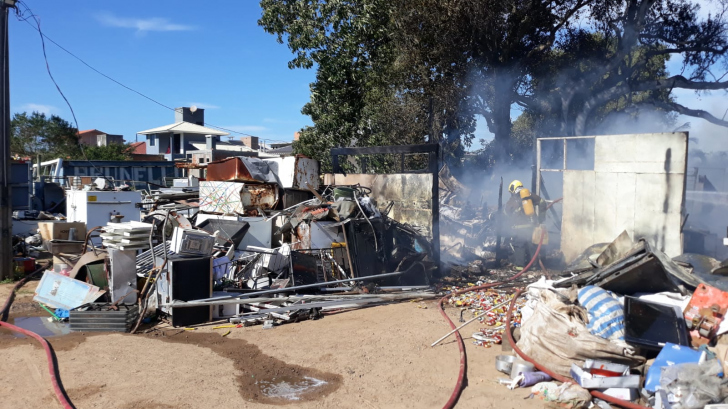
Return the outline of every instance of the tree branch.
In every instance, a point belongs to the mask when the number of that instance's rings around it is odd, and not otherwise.
[[[658,107],[669,111],[673,111],[683,115],[700,118],[717,125],[725,127],[728,127],[728,121],[723,120],[716,117],[706,111],[693,109],[684,106],[673,102],[651,101],[650,103]]]

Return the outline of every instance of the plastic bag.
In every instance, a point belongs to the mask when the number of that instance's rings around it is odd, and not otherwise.
[[[722,372],[722,365],[716,360],[710,360],[701,364],[691,363],[686,363],[669,366],[662,369],[660,380],[660,387],[668,393],[668,401],[672,403],[673,409],[699,409],[710,403],[717,403],[722,401],[723,397],[721,386],[721,380],[717,375]]]
[[[582,366],[586,359],[604,360],[633,367],[644,362],[644,358],[632,355],[635,351],[626,344],[608,340],[591,334],[586,327],[587,315],[586,310],[577,305],[567,305],[559,299],[559,295],[548,290],[543,290],[540,295],[532,316],[522,322],[521,337],[517,344],[521,350],[535,360],[558,374],[569,376],[572,363]]]
[[[564,407],[571,409],[587,408],[591,401],[591,394],[585,389],[576,384],[566,383],[559,385],[553,382],[543,382],[535,385],[530,389],[532,394],[547,402],[555,402],[560,404]]]
[[[587,327],[592,334],[611,340],[624,340],[624,333],[625,329],[623,308],[619,301],[609,292],[597,286],[586,286],[578,291],[578,302],[588,310],[589,320]]]

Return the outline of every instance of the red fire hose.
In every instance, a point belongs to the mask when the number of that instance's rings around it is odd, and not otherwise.
[[[13,325],[6,322],[0,321],[0,326],[5,327],[12,331],[20,333],[35,338],[42,345],[45,350],[48,363],[49,372],[54,391],[60,403],[64,409],[74,409],[74,407],[67,397],[60,383],[60,378],[56,375],[58,371],[54,354],[48,342],[42,337],[35,333]]]
[[[505,325],[507,337],[510,344],[514,351],[524,360],[533,364],[539,370],[546,373],[554,379],[561,382],[573,382],[573,380],[555,373],[551,371],[544,366],[532,359],[521,350],[517,346],[510,329],[511,327],[512,312],[518,298],[523,292],[523,290],[518,290],[511,303],[507,312]],[[612,397],[596,390],[591,390],[590,392],[592,396],[625,408],[632,409],[650,409],[650,408]]]
[[[457,327],[444,311],[443,305],[450,297],[468,292],[500,286],[519,277],[528,271],[533,265],[537,259],[545,236],[545,232],[542,232],[538,246],[531,260],[525,268],[517,274],[501,282],[496,282],[468,288],[451,293],[441,298],[438,304],[439,311],[443,317],[448,323],[452,330]],[[450,409],[454,407],[461,394],[466,370],[466,362],[464,342],[459,332],[456,330],[455,335],[458,341],[458,345],[460,354],[460,365],[459,374],[455,388],[449,399],[442,409]]]
[[[457,291],[447,295],[440,299],[438,306],[440,312],[443,317],[448,323],[451,328],[455,330],[456,326],[445,312],[443,306],[444,302],[450,297],[468,292],[496,287],[516,279],[528,271],[533,265],[538,258],[545,235],[545,231],[543,231],[540,238],[538,246],[531,260],[528,264],[522,271],[506,280],[499,282],[486,284]],[[458,345],[460,354],[460,365],[459,374],[455,388],[449,399],[442,409],[450,409],[454,407],[461,394],[466,370],[466,362],[464,342],[459,332],[456,330],[455,335],[458,341]],[[549,203],[544,210],[545,211],[555,204],[562,201],[562,197]],[[507,323],[506,328],[510,328]]]
[[[6,322],[10,307],[14,299],[15,292],[33,276],[49,267],[47,265],[26,276],[26,277],[16,284],[13,290],[6,301],[0,313],[0,327],[4,327],[12,331],[26,335],[36,339],[43,347],[46,353],[46,357],[48,362],[48,367],[54,391],[61,405],[65,409],[74,409],[74,407],[66,395],[62,387],[59,373],[54,353],[49,343],[42,337],[35,333],[13,325]]]

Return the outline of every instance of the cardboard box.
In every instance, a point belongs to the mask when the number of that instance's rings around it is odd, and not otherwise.
[[[43,240],[69,240],[69,232],[71,228],[76,228],[76,240],[81,241],[85,239],[86,233],[86,224],[82,222],[76,222],[49,221],[45,222],[39,222],[38,225],[39,231]]]
[[[76,255],[80,256],[84,253],[85,243],[81,241],[55,240],[51,240],[44,243],[47,249],[52,255],[56,256],[61,254],[65,254]]]

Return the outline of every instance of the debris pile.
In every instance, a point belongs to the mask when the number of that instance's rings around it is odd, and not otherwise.
[[[694,273],[696,267],[670,258],[643,239],[634,242],[625,232],[599,252],[589,249],[566,272],[567,276],[556,280],[541,279],[516,292],[508,306],[481,314],[502,300],[512,298],[507,291],[481,290],[482,282],[472,286],[476,291],[459,290],[449,299],[448,304],[463,311],[468,310],[488,327],[472,335],[475,344],[493,334],[492,329],[502,326],[517,355],[501,355],[495,360],[496,369],[509,375],[498,382],[512,389],[531,387],[531,395],[569,407],[587,407],[594,399],[596,404],[603,400],[622,406],[637,404],[654,408],[701,408],[707,405],[721,403],[728,398],[724,378],[726,347],[722,335],[728,332],[728,325],[723,321],[728,307],[728,291],[723,282],[715,281],[720,287],[713,286]],[[683,255],[675,259],[691,259]]]

